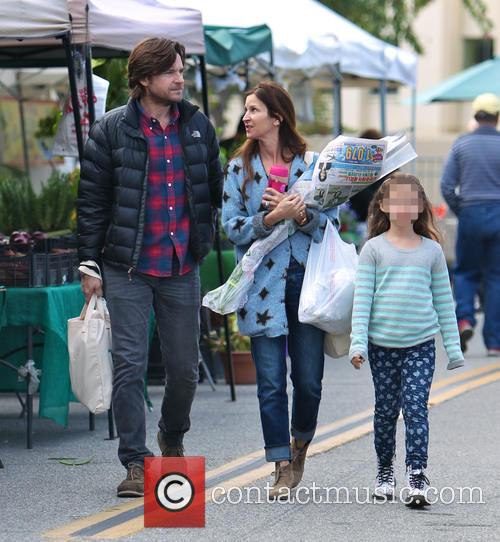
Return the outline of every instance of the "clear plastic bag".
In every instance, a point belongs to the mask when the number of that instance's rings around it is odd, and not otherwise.
[[[298,316],[300,322],[311,324],[329,333],[340,335],[350,332],[354,291],[355,271],[358,257],[354,245],[345,243],[332,223],[328,221],[323,238],[322,243],[312,243],[309,252],[300,299]]]

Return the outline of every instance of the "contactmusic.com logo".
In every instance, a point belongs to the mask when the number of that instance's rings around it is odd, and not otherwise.
[[[167,458],[159,457],[145,457],[144,527],[205,527],[205,457],[171,457]]]

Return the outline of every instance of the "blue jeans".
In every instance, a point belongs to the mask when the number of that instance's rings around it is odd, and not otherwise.
[[[291,378],[293,386],[293,396],[291,426],[291,433],[296,439],[308,441],[312,439],[315,432],[321,395],[324,364],[324,332],[318,328],[298,322],[298,308],[301,289],[305,270],[292,257],[287,273],[285,300],[289,334],[277,337],[258,336],[251,338],[251,347],[257,375],[257,387],[261,420],[265,444],[266,460],[270,462],[290,460],[291,456],[287,386],[286,350],[287,346],[291,361]]]
[[[377,456],[382,465],[390,465],[396,449],[396,429],[399,415],[402,408],[405,425],[406,445],[406,465],[415,469],[427,467],[429,434],[428,417],[428,401],[435,365],[435,343],[432,339],[421,344],[406,348],[387,348],[369,343],[368,354],[375,390],[374,433],[374,439]]]
[[[125,467],[130,463],[144,463],[144,457],[153,455],[146,445],[144,382],[148,359],[148,327],[151,309],[154,308],[166,376],[165,392],[161,408],[159,427],[167,444],[173,447],[182,444],[184,434],[190,427],[190,411],[198,381],[198,355],[200,288],[198,268],[182,276],[159,278],[139,273],[132,273],[129,279],[127,271],[104,264],[103,270],[105,294],[110,314],[112,330],[114,373],[112,402],[119,440],[118,457]]]
[[[484,316],[483,339],[487,348],[500,348],[500,203],[484,203],[483,204],[466,206],[459,211],[456,250],[456,264],[454,274],[454,289],[457,306],[456,311],[458,320],[468,320],[472,325],[476,324],[474,313],[474,302],[481,280],[484,282]]]

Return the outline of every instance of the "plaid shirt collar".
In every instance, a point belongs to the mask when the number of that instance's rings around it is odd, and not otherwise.
[[[149,115],[146,111],[141,104],[139,100],[135,100],[136,107],[140,117],[144,118],[148,124],[150,128],[152,124],[160,122],[156,118]],[[171,126],[178,122],[180,115],[179,107],[176,103],[172,103],[170,107],[170,115],[169,126]]]

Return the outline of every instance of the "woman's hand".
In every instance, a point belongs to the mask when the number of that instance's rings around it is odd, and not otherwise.
[[[272,188],[267,187],[262,199],[262,203],[266,209],[269,209],[270,211],[274,210],[277,206],[286,196],[285,194],[278,191]]]
[[[359,354],[355,354],[352,358],[351,361],[352,365],[357,369],[359,370],[364,362],[364,358],[360,355]]]
[[[304,204],[302,196],[298,194],[292,194],[294,195],[285,196],[278,204],[275,209],[275,213],[278,213],[281,218],[279,219],[294,219],[299,216],[299,214],[302,210],[304,208]]]

